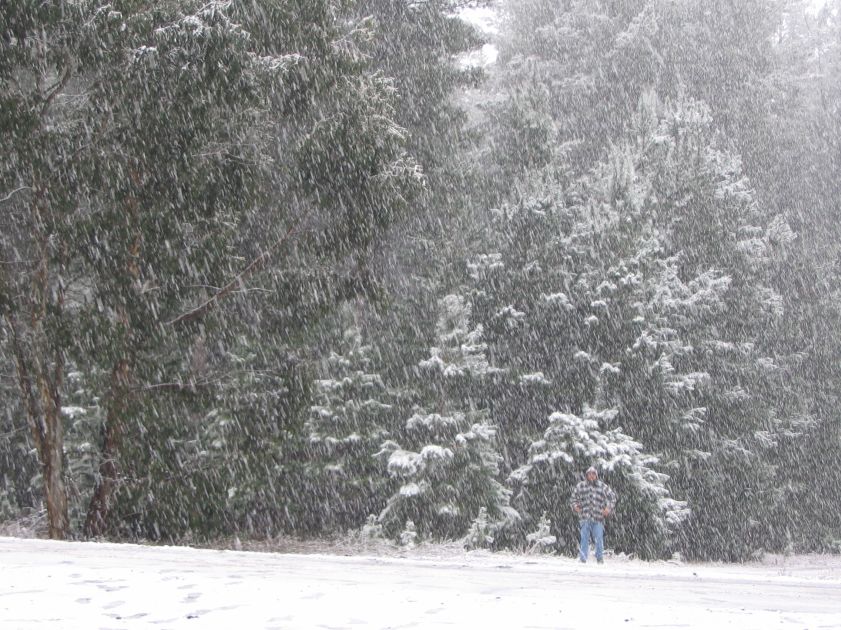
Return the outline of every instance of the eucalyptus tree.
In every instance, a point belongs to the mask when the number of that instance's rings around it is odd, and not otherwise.
[[[68,500],[64,473],[62,400],[71,334],[66,298],[73,256],[69,228],[78,213],[81,185],[75,169],[85,130],[82,102],[73,95],[80,89],[81,71],[89,33],[85,29],[92,8],[90,3],[60,3],[21,2],[4,4],[0,12],[0,80],[3,104],[0,125],[5,154],[0,166],[2,219],[0,291],[7,348],[14,359],[20,402],[41,469],[49,535],[58,539],[69,535]]]
[[[11,340],[6,337],[6,328],[0,328],[0,333],[4,335],[1,341],[3,349],[0,353],[2,364],[0,368],[0,400],[5,412],[0,418],[0,474],[3,478],[3,487],[0,493],[0,522],[18,516],[24,507],[35,505],[35,496],[40,495],[42,481],[40,477],[37,456],[33,454],[31,446],[32,440],[28,429],[25,410],[21,406],[15,365],[12,352],[6,350]]]
[[[7,204],[27,216],[29,230],[15,232],[5,241],[24,273],[6,274],[7,282],[33,286],[26,319],[33,332],[21,330],[20,292],[4,291],[5,320],[15,339],[22,395],[27,404],[36,441],[47,435],[41,458],[47,474],[52,536],[66,535],[68,524],[62,470],[61,396],[64,362],[69,354],[103,376],[99,396],[104,408],[98,473],[85,524],[86,534],[125,531],[160,534],[154,510],[170,510],[169,531],[188,529],[217,509],[190,497],[208,464],[201,438],[211,388],[241,396],[244,383],[224,371],[230,339],[243,331],[255,338],[289,334],[289,326],[306,327],[312,314],[329,310],[330,302],[362,287],[365,251],[398,215],[420,183],[420,171],[403,149],[403,131],[393,120],[390,80],[368,69],[361,47],[369,35],[363,24],[342,18],[342,4],[330,2],[202,3],[186,1],[148,4],[142,2],[26,4],[4,10],[4,39],[9,67],[3,74],[15,118],[4,122],[16,152],[4,165]],[[271,263],[275,269],[264,289],[274,292],[270,305],[282,314],[268,332],[247,327],[260,316],[253,303],[224,309],[219,306]],[[65,305],[67,269],[75,271],[72,335]],[[178,489],[164,500],[156,499],[149,486]],[[278,415],[303,408],[294,400],[275,406]],[[203,488],[227,493],[224,480]],[[288,386],[289,399],[303,394],[305,388]]]
[[[204,380],[222,379],[209,403],[242,431],[228,432],[219,467],[206,462],[201,440],[188,439],[197,480],[209,495],[199,521],[216,522],[205,515],[218,511],[231,490],[249,482],[248,474],[274,475],[272,466],[259,464],[260,456],[288,461],[295,453],[277,446],[296,431],[308,400],[295,350],[306,348],[307,330],[338,302],[365,291],[367,252],[383,229],[396,219],[421,182],[419,168],[404,152],[403,130],[393,121],[390,80],[370,70],[362,48],[369,33],[365,25],[342,19],[341,4],[329,2],[234,4],[186,15],[169,28],[153,30],[154,58],[112,102],[148,101],[149,125],[159,118],[161,104],[171,97],[168,120],[182,107],[183,141],[165,122],[158,133],[137,135],[138,152],[152,173],[154,163],[173,164],[170,172],[140,188],[150,204],[164,204],[170,220],[181,219],[175,232],[180,244],[157,240],[152,248],[161,268],[149,267],[158,292],[151,305],[159,314],[149,335],[162,335],[163,348],[194,347],[198,338],[214,344],[227,356],[214,363],[211,351]],[[221,296],[244,283],[282,247],[283,255],[260,285],[268,294],[263,304],[239,300],[230,309],[218,308]],[[168,504],[180,507],[167,520],[172,529],[192,518],[193,480],[187,480]],[[226,466],[254,440],[263,445],[225,475]],[[171,357],[178,384],[192,376],[184,373],[184,354]],[[240,364],[251,378],[230,377],[231,358],[241,362],[244,355],[253,357]],[[136,106],[125,109],[125,129],[137,129]],[[288,486],[259,504],[281,503]],[[270,373],[273,363],[290,371],[274,370],[277,376],[254,380],[253,375]],[[265,403],[250,409],[243,402],[261,394]],[[239,523],[237,515],[227,513],[219,527]],[[188,425],[172,429],[183,439],[194,430]],[[140,365],[160,370],[161,355]],[[146,95],[144,86],[154,81],[162,92]],[[142,311],[135,310],[137,327],[149,321]],[[152,460],[172,461],[165,447]],[[247,259],[238,270],[235,265],[237,251]],[[179,479],[179,471],[166,464],[171,478]],[[171,444],[165,431],[158,445]],[[117,76],[107,86],[122,86]],[[170,288],[173,300],[163,301]],[[132,493],[142,503],[142,493]]]

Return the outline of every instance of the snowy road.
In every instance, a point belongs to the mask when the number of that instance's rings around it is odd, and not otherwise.
[[[450,557],[402,558],[275,554],[0,538],[0,627],[4,630],[51,629],[204,629],[431,628],[667,628],[800,629],[841,628],[841,571],[836,559],[832,565],[743,567],[615,561],[604,565],[581,565],[565,558],[536,558],[497,554],[464,554]]]

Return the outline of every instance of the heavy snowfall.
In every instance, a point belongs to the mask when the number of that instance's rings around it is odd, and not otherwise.
[[[0,532],[0,622],[3,628],[372,627],[621,627],[823,628],[841,624],[841,380],[841,0],[113,0],[17,0],[0,3]],[[607,486],[606,564],[577,564],[579,519],[571,493],[590,466]],[[323,554],[333,541],[345,541],[348,556]],[[291,539],[315,553],[279,547]]]

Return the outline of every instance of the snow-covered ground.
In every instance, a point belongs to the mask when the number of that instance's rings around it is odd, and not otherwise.
[[[253,630],[257,629],[480,628],[581,628],[798,629],[841,628],[841,559],[836,557],[784,558],[751,566],[694,565],[609,559],[605,565],[582,565],[566,558],[482,553],[409,554],[405,557],[280,554],[95,543],[67,543],[30,539],[0,538],[0,628],[6,630],[137,629],[141,628]]]

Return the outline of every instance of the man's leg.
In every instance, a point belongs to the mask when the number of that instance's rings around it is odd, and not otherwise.
[[[595,553],[597,562],[601,563],[603,560],[604,536],[604,523],[601,521],[594,521],[591,528],[595,543]]]
[[[586,563],[588,555],[590,539],[590,533],[591,521],[587,519],[582,519],[580,522],[580,547],[579,560]]]

